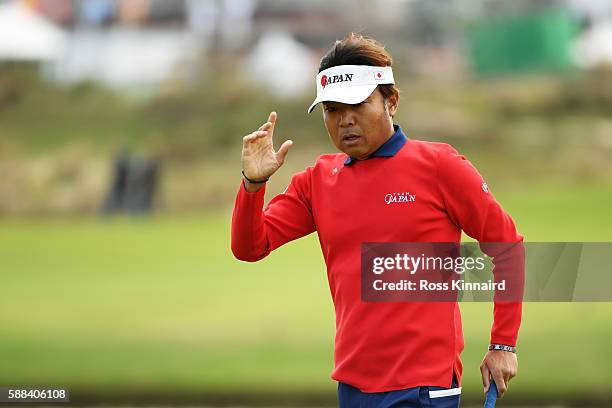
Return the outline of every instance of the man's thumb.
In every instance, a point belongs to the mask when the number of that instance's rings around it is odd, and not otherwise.
[[[276,154],[277,160],[281,166],[284,162],[286,156],[290,147],[292,146],[293,142],[292,140],[286,140],[281,146]]]

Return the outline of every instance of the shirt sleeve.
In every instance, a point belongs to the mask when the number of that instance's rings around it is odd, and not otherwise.
[[[494,303],[494,320],[491,332],[491,343],[516,346],[522,313],[522,297],[524,282],[524,257],[523,236],[519,234],[511,217],[506,213],[490,191],[488,186],[474,166],[462,155],[449,145],[444,145],[438,153],[438,183],[446,210],[450,219],[469,236],[479,241],[482,251],[493,258],[495,280],[512,275],[510,279],[513,289],[513,301],[500,301],[496,292]]]
[[[246,190],[242,181],[236,199],[232,217],[231,246],[234,256],[240,260],[252,262],[257,261],[265,257],[272,251],[285,243],[299,238],[314,232],[316,228],[312,213],[310,198],[310,168],[293,176],[290,183],[284,192],[274,197],[263,210],[265,190],[265,186],[255,193],[251,193]]]

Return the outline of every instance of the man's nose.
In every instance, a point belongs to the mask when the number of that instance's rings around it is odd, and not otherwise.
[[[354,126],[355,122],[355,116],[353,111],[349,109],[345,109],[341,111],[340,124],[341,127],[347,127]]]

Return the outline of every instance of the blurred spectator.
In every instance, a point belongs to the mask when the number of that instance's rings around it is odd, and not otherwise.
[[[70,0],[38,0],[34,1],[30,0],[29,2],[32,7],[55,22],[62,25],[66,25],[74,23],[74,11]]]
[[[112,0],[87,0],[81,2],[80,15],[80,20],[84,23],[89,25],[100,26],[107,24],[115,18],[117,12],[116,7],[116,2]]]
[[[143,23],[147,17],[149,12],[149,0],[119,0],[119,17],[121,22],[125,23],[129,25],[139,25]]]
[[[111,185],[102,208],[102,213],[110,213],[118,211],[123,207],[123,197],[125,196],[127,181],[129,162],[129,157],[127,152],[123,151],[118,156],[116,159],[113,167],[114,171],[112,178]]]
[[[214,33],[216,29],[220,11],[216,0],[187,0],[186,2],[188,26],[192,31],[201,36],[208,37]]]
[[[178,25],[182,27],[185,26],[186,17],[185,0],[179,0],[169,1],[167,0],[148,0],[147,23],[168,23],[172,25]]]
[[[119,154],[114,165],[114,172],[110,188],[102,208],[102,213],[107,214],[123,211],[138,214],[147,213],[151,211],[153,206],[153,201],[156,188],[159,170],[159,161],[155,159],[145,159],[131,156],[125,150]]]

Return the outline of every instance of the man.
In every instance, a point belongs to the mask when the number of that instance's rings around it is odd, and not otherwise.
[[[383,46],[372,39],[350,33],[322,58],[317,79],[317,97],[308,112],[322,102],[324,123],[334,144],[342,153],[321,155],[314,166],[293,176],[286,190],[272,199],[263,211],[265,183],[283,164],[293,141],[285,141],[276,152],[272,140],[277,115],[274,111],[258,130],[244,137],[242,154],[243,178],[236,200],[232,223],[232,252],[240,260],[255,262],[285,243],[317,231],[327,268],[329,282],[336,313],[335,366],[331,377],[339,382],[338,394],[341,407],[373,407],[408,406],[455,407],[459,405],[462,368],[460,357],[463,346],[460,313],[457,302],[363,302],[360,297],[361,242],[459,242],[462,230],[481,242],[523,242],[512,220],[502,209],[475,168],[449,145],[408,139],[393,121],[399,102],[399,92],[394,85],[392,59]],[[501,397],[507,389],[509,380],[516,375],[518,365],[515,350],[521,316],[521,303],[495,302],[490,350],[480,365],[485,393],[493,378]],[[415,196],[413,202],[394,205],[385,202],[384,195],[397,191],[409,191]]]

